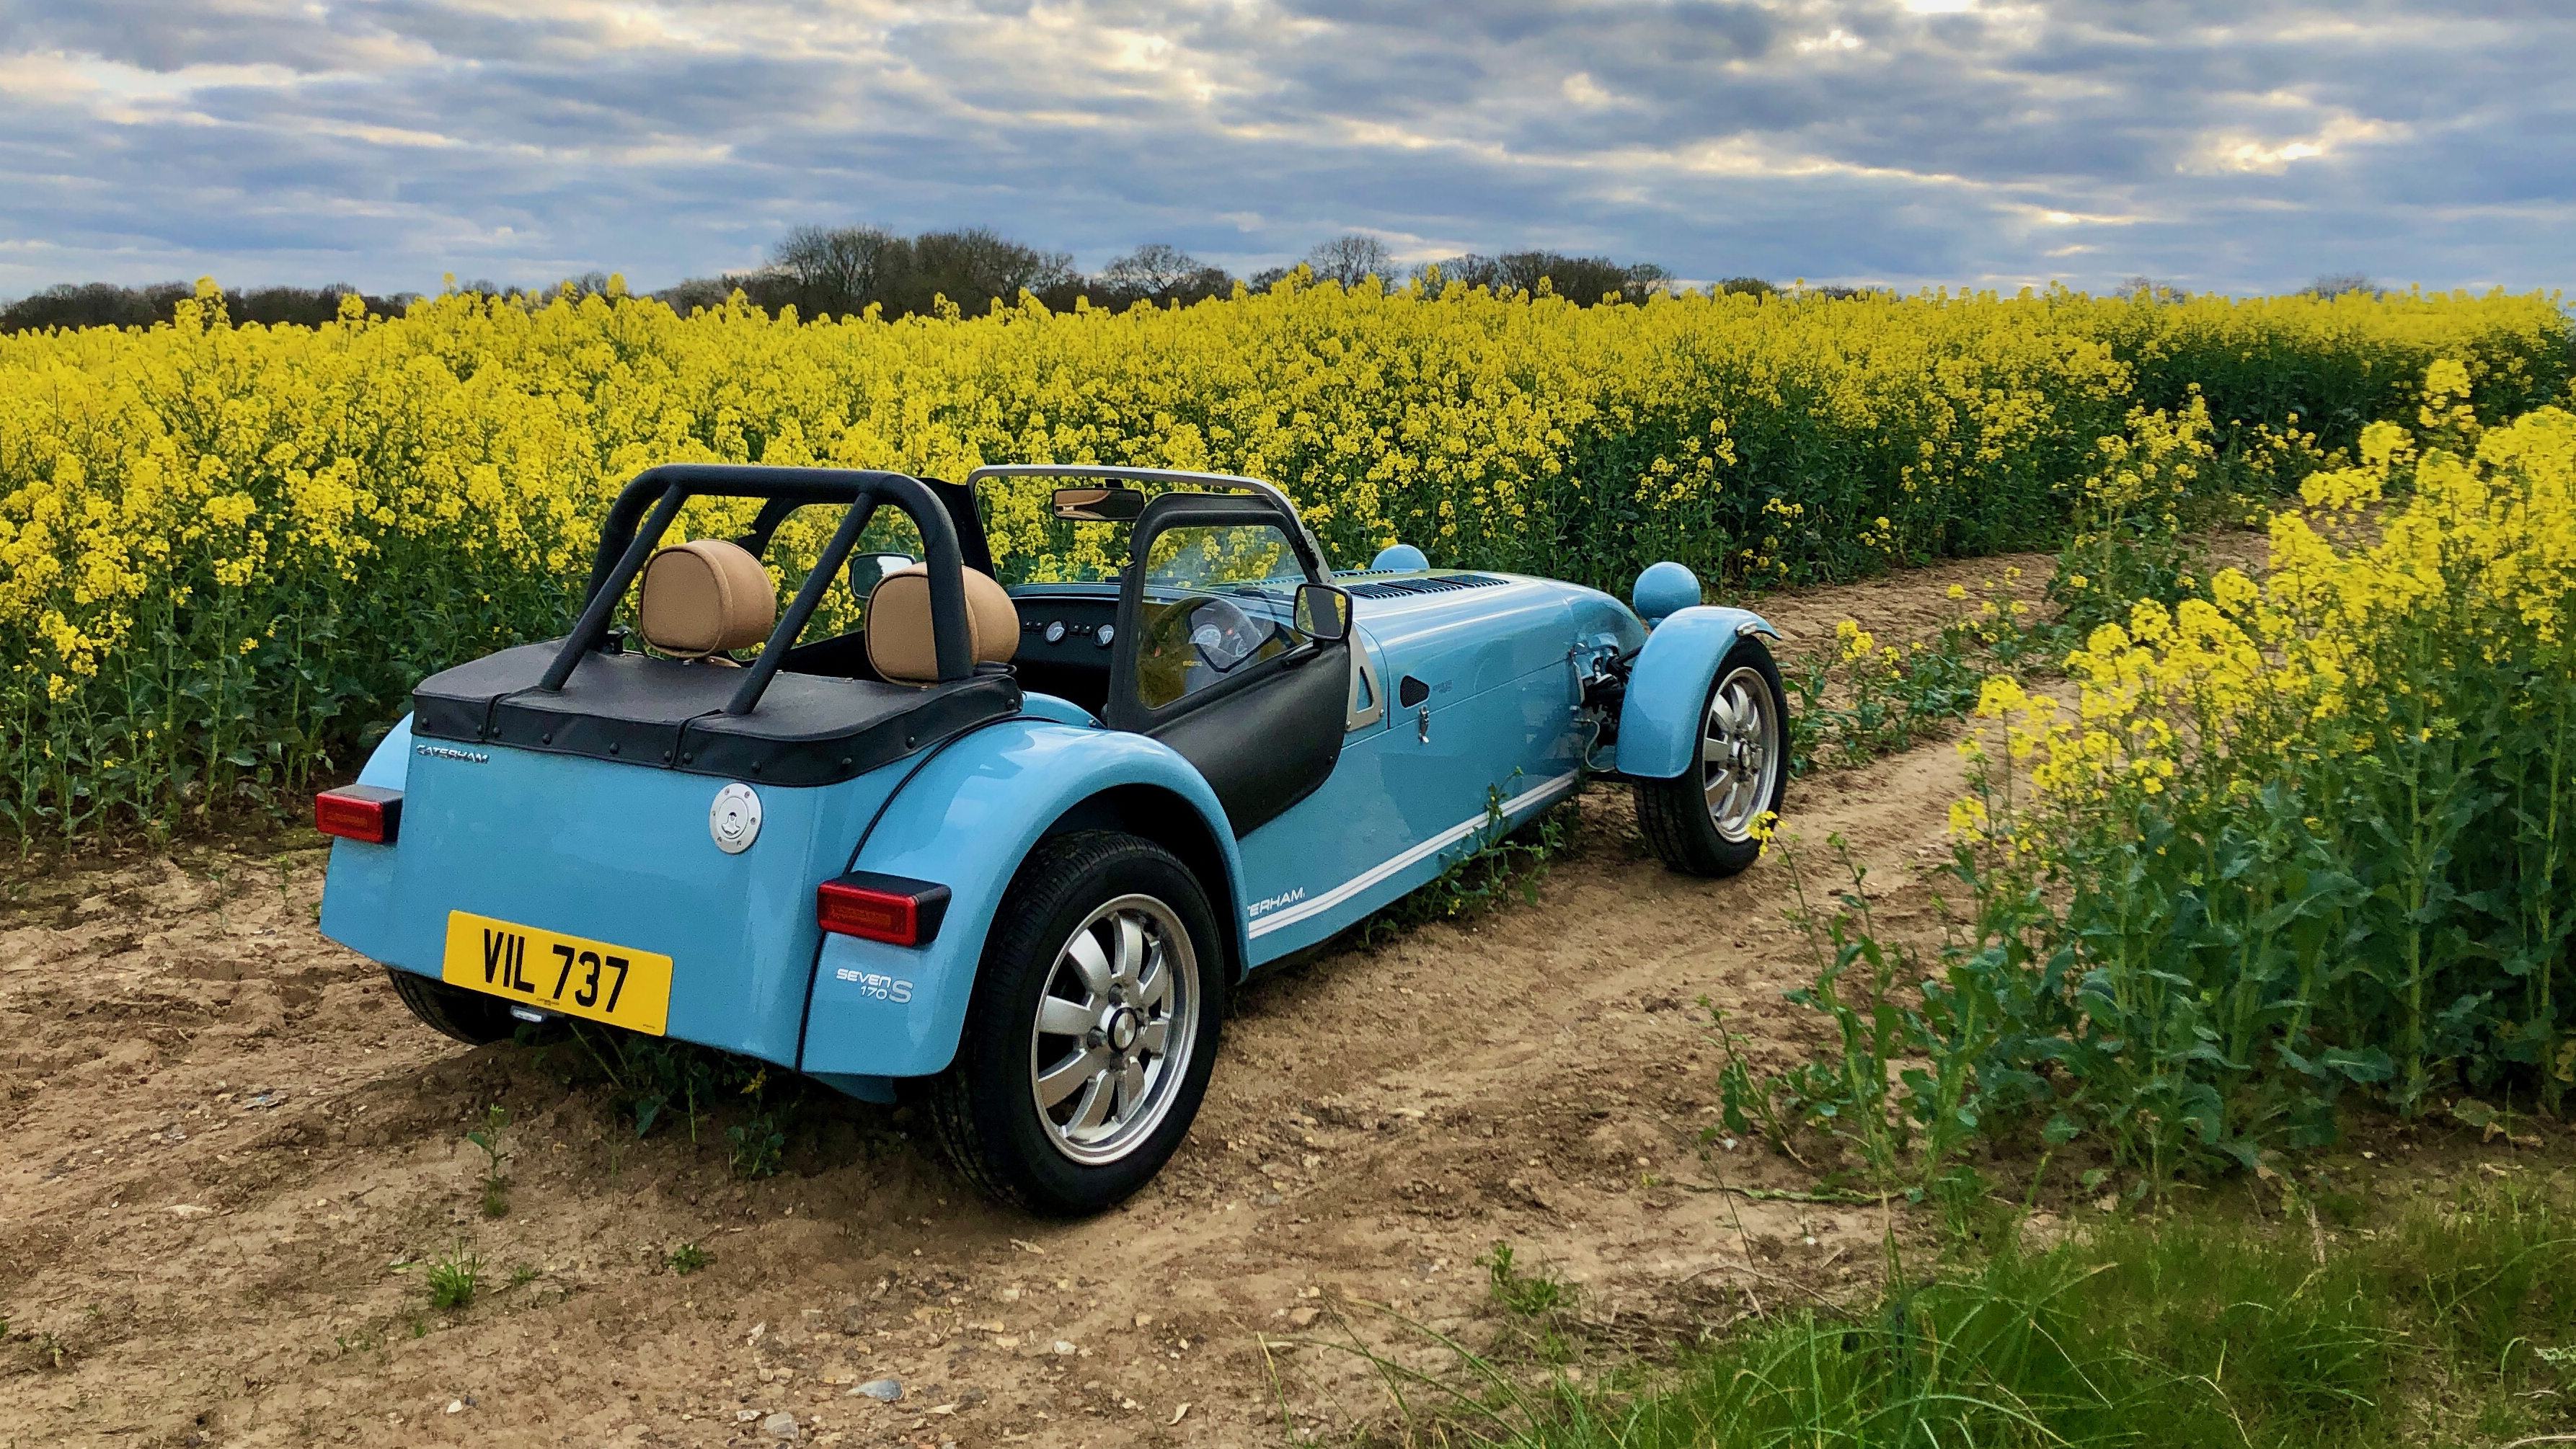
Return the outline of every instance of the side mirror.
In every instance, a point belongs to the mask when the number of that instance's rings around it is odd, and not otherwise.
[[[1320,642],[1337,642],[1348,638],[1351,619],[1351,599],[1344,590],[1336,586],[1309,582],[1300,585],[1296,591],[1292,618],[1293,628]]]
[[[854,553],[847,564],[847,575],[852,592],[864,601],[885,576],[911,566],[916,562],[908,553]]]
[[[1057,489],[1053,494],[1053,513],[1060,519],[1076,521],[1116,522],[1133,522],[1143,513],[1148,500],[1141,490],[1122,486]]]

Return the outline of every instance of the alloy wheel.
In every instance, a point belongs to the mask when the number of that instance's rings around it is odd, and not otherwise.
[[[1039,998],[1030,1047],[1030,1082],[1038,1113],[1051,1145],[1076,1163],[1097,1166],[1117,1161],[1150,1136],[1169,1111],[1186,1073],[1199,1010],[1194,951],[1187,931],[1172,908],[1152,896],[1131,893],[1096,908],[1060,947]]]
[[[1738,667],[1726,676],[1712,694],[1704,723],[1701,753],[1703,791],[1713,824],[1721,837],[1731,841],[1745,841],[1774,794],[1783,753],[1780,716],[1768,681],[1753,667]]]

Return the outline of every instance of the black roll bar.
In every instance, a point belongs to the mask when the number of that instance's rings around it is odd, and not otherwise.
[[[538,687],[560,692],[584,655],[603,643],[609,617],[688,498],[695,496],[755,497],[768,500],[759,517],[772,528],[794,505],[838,503],[847,507],[842,522],[725,709],[729,715],[750,714],[843,565],[879,502],[892,502],[911,518],[925,547],[938,678],[945,683],[973,675],[958,535],[936,495],[916,477],[887,471],[721,464],[667,464],[648,469],[625,486],[608,512],[586,589],[584,610]]]
[[[774,498],[765,502],[747,533],[733,541],[756,557],[764,554],[777,529],[802,504],[799,500]]]

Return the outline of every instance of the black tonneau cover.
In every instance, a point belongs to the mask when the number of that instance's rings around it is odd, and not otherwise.
[[[413,731],[417,737],[492,744],[783,785],[823,785],[851,779],[987,721],[1018,713],[1023,693],[1007,667],[985,666],[970,678],[923,687],[780,671],[751,715],[722,713],[744,671],[632,653],[590,653],[556,692],[538,686],[564,643],[560,639],[508,649],[433,675],[415,689]]]

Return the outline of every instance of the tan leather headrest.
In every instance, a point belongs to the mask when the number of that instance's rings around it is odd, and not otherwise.
[[[927,568],[917,563],[885,575],[869,593],[864,628],[868,658],[881,678],[895,683],[926,684],[938,681]],[[977,663],[1007,663],[1014,655],[1021,628],[1016,609],[1005,588],[990,576],[972,568],[962,568],[971,659]]]
[[[652,648],[682,658],[698,658],[764,643],[776,623],[778,605],[775,588],[759,560],[740,546],[724,540],[702,539],[659,550],[645,566],[637,614],[637,629]]]

